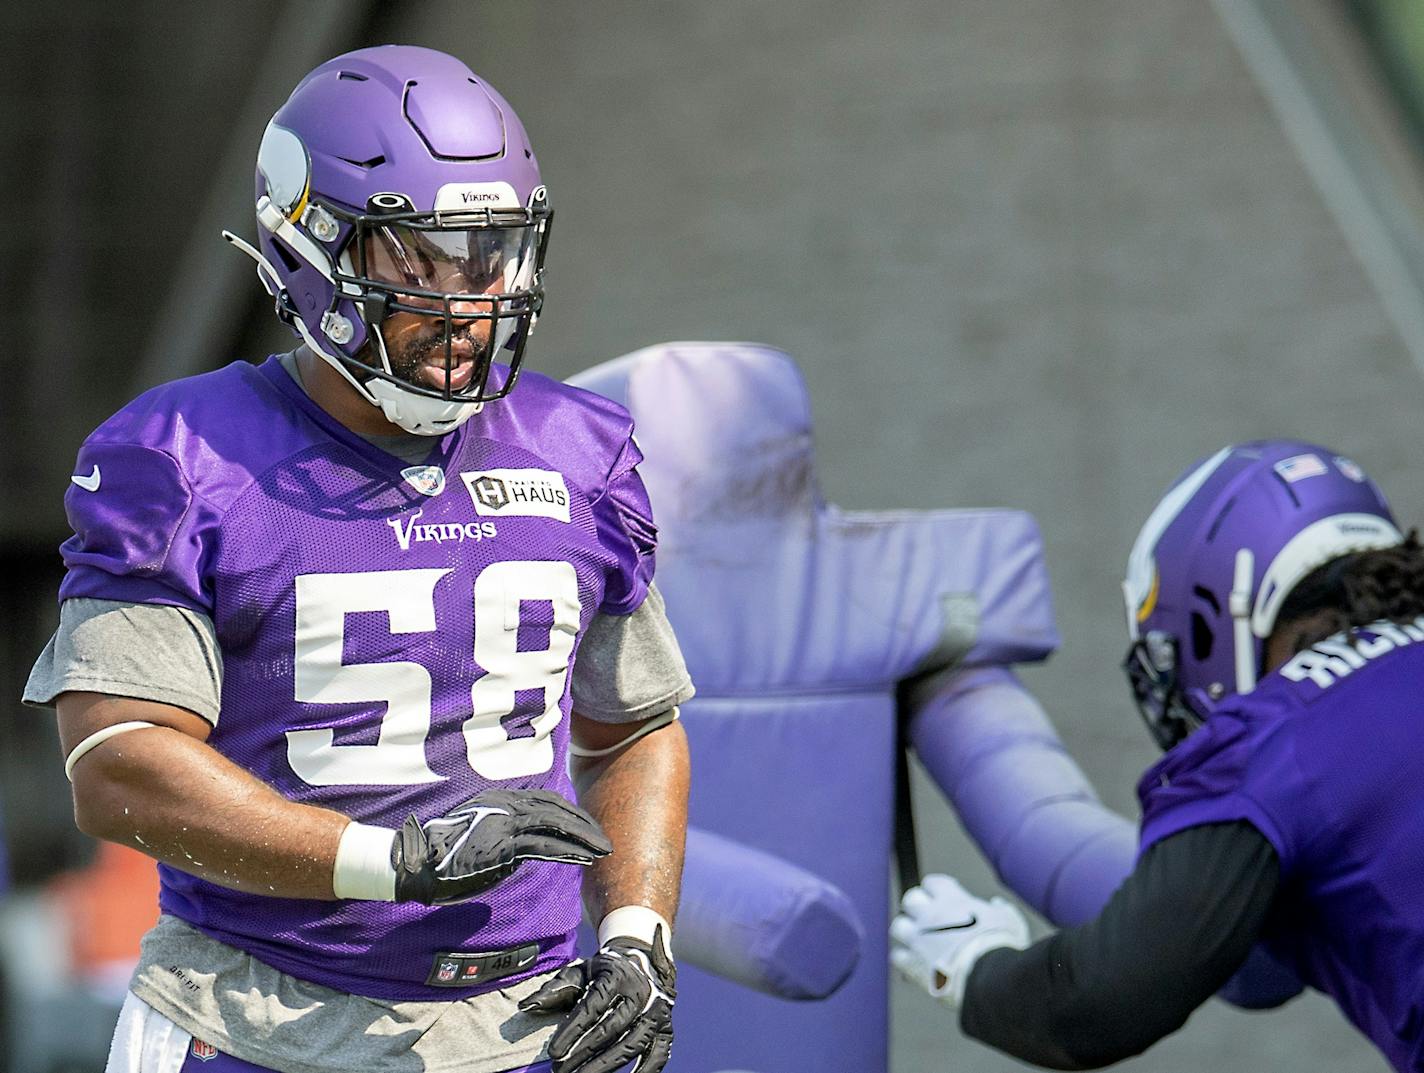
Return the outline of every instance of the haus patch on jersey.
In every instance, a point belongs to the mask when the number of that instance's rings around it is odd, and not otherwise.
[[[464,472],[460,474],[479,515],[494,517],[529,516],[550,518],[566,523],[570,521],[568,489],[562,472],[542,469],[492,469],[479,472]]]

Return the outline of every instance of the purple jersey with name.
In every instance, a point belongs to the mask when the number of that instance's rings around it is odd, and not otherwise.
[[[1378,623],[1351,636],[1338,635],[1298,654],[1251,693],[1227,699],[1196,732],[1146,772],[1138,788],[1143,807],[1143,848],[1189,826],[1246,819],[1270,841],[1279,857],[1281,884],[1261,936],[1266,948],[1304,982],[1332,996],[1350,1020],[1380,1048],[1397,1070],[1424,1070],[1424,764],[1424,618],[1402,625]]]
[[[356,436],[311,402],[274,357],[258,368],[244,363],[148,391],[106,422],[83,445],[65,507],[75,534],[62,548],[68,571],[59,595],[184,606],[212,617],[224,660],[221,712],[209,745],[292,800],[339,811],[361,822],[395,828],[410,814],[428,821],[487,788],[546,788],[574,798],[567,767],[570,666],[594,613],[626,614],[640,605],[653,571],[654,530],[627,411],[599,397],[526,371],[512,394],[432,444],[425,464],[411,466]],[[243,894],[160,865],[162,910],[288,974],[348,992],[386,999],[454,999],[514,982],[568,961],[580,912],[580,868],[529,861],[479,900],[442,908],[363,901],[298,900]],[[501,950],[531,943],[540,951],[523,971],[488,982],[437,988],[437,954]]]

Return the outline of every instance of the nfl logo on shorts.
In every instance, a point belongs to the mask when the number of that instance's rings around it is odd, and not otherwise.
[[[191,1052],[192,1056],[202,1061],[206,1062],[211,1060],[217,1056],[218,1051],[212,1044],[193,1038],[191,1042]]]
[[[458,965],[453,961],[444,961],[439,964],[437,975],[437,979],[443,982],[453,981],[457,973]]]

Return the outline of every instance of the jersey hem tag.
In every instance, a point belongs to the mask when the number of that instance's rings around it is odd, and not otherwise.
[[[539,955],[539,944],[529,943],[503,950],[480,952],[444,952],[436,954],[425,984],[434,987],[471,987],[525,970],[533,964]]]

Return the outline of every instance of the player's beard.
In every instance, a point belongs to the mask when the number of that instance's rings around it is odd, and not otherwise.
[[[474,369],[481,360],[486,345],[479,335],[472,332],[470,322],[466,323],[450,332],[451,359],[448,374],[445,365],[445,335],[443,329],[392,344],[388,339],[388,352],[393,375],[400,380],[428,389],[460,391],[472,386]],[[466,383],[457,383],[460,372],[466,365],[472,367]],[[468,354],[462,354],[462,343],[468,346]],[[456,385],[449,384],[452,379],[457,381]]]

